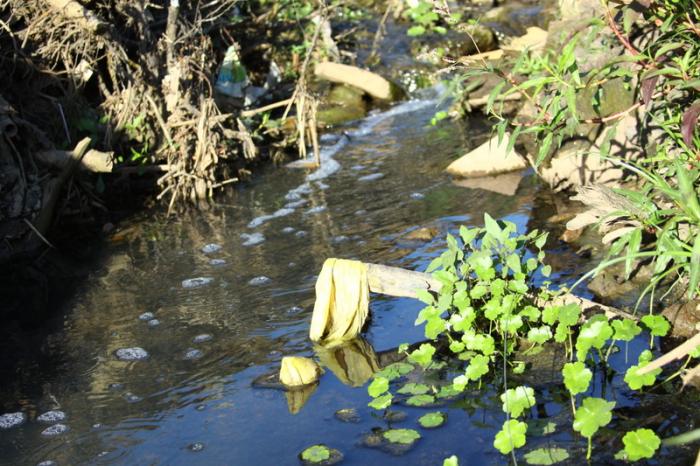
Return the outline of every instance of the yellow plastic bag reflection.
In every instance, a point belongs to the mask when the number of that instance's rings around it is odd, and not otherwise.
[[[367,277],[367,266],[361,262],[341,259],[330,258],[325,261],[316,283],[316,299],[310,327],[310,339],[317,342],[324,341],[328,342],[352,339],[360,333],[368,314],[369,304],[369,287]]]
[[[318,387],[318,384],[312,384],[286,391],[285,395],[288,405],[288,409],[291,414],[297,414],[303,407]]]
[[[321,364],[332,371],[340,381],[346,385],[357,387],[364,385],[379,368],[377,356],[372,347],[367,341],[361,338],[357,338],[337,346],[316,346],[315,350]]]

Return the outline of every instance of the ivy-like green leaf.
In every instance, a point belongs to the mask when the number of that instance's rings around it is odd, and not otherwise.
[[[605,316],[601,314],[600,318],[595,316],[585,323],[580,330],[575,346],[577,351],[577,360],[584,361],[590,348],[601,349],[612,335],[613,331]]]
[[[551,328],[547,325],[545,325],[540,327],[532,328],[528,331],[527,338],[530,342],[540,344],[544,343],[552,338],[552,333]]]
[[[526,441],[527,424],[521,421],[515,420],[508,420],[503,425],[502,429],[496,434],[493,445],[498,450],[503,454],[508,454],[514,449],[520,448],[525,445]]]
[[[368,387],[368,393],[373,399],[383,394],[388,391],[389,387],[389,379],[379,376],[374,378],[374,379]]]
[[[585,437],[590,438],[602,427],[608,424],[612,418],[612,410],[616,403],[607,401],[600,398],[588,397],[583,400],[582,406],[577,409],[574,419],[573,429]]]
[[[469,364],[465,371],[465,374],[468,379],[475,381],[480,379],[481,377],[489,372],[489,357],[482,355],[476,355],[471,359]]]
[[[409,358],[411,361],[416,363],[425,368],[432,362],[432,357],[436,350],[432,345],[428,343],[424,343],[417,349],[410,353]]]
[[[515,315],[512,314],[501,317],[500,322],[500,327],[502,332],[513,334],[517,332],[523,325],[522,319],[519,315],[515,314]]]
[[[463,392],[467,385],[468,385],[469,381],[468,377],[465,375],[459,375],[453,379],[453,384],[452,386],[454,390],[459,392]]]
[[[636,322],[630,319],[625,318],[621,320],[615,320],[611,323],[614,330],[614,334],[613,338],[616,340],[626,341],[629,342],[641,332],[641,328],[637,324]]]
[[[650,351],[645,351],[640,356],[638,365],[633,365],[626,371],[624,380],[632,390],[638,390],[645,386],[650,386],[655,383],[657,375],[661,373],[662,369],[658,368],[646,374],[638,374],[639,369],[649,364],[651,353]]]
[[[503,403],[502,408],[504,412],[508,413],[513,417],[517,418],[524,412],[529,411],[535,404],[534,390],[530,387],[524,386],[519,386],[514,389],[509,389],[499,397]]]
[[[641,321],[650,331],[652,335],[661,337],[665,336],[668,332],[670,328],[670,324],[666,318],[660,315],[647,315],[642,317]]]
[[[582,361],[576,361],[578,362],[564,364],[562,372],[565,386],[569,391],[574,396],[580,393],[583,393],[587,391],[593,374]]]
[[[659,447],[661,443],[660,438],[650,429],[643,428],[627,433],[623,438],[624,450],[629,460],[636,461],[645,458],[652,458]]]

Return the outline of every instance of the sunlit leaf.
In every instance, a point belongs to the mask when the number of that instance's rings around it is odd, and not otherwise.
[[[526,441],[527,424],[521,421],[515,420],[509,420],[504,423],[502,429],[496,434],[493,446],[503,454],[508,454],[513,450],[521,447],[525,445]]]
[[[522,413],[530,410],[535,404],[534,390],[530,387],[523,386],[519,386],[514,389],[509,389],[499,397],[503,403],[502,408],[504,412],[508,413],[513,417],[519,417]]]
[[[576,361],[578,362],[564,364],[562,372],[564,379],[564,384],[571,394],[575,396],[577,394],[582,393],[587,391],[593,374],[585,365],[582,361]]]
[[[593,436],[600,428],[608,424],[612,419],[612,410],[616,403],[614,402],[609,402],[604,399],[589,397],[583,400],[582,406],[577,409],[574,419],[573,429],[578,432],[583,436],[589,438]]]
[[[661,443],[661,441],[657,435],[650,429],[643,428],[627,433],[623,438],[624,450],[629,460],[636,461],[645,458],[652,458],[658,449]]]
[[[390,442],[400,444],[409,445],[413,443],[421,437],[417,431],[413,429],[392,429],[384,432],[383,437]]]

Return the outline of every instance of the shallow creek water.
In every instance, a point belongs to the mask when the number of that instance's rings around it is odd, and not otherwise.
[[[367,361],[387,362],[398,344],[423,340],[422,329],[412,324],[422,304],[414,300],[371,296],[372,319],[364,338],[342,351],[318,353],[327,369],[316,389],[294,396],[279,390],[253,387],[254,380],[277,369],[282,355],[316,355],[307,337],[316,275],[327,257],[351,258],[421,270],[444,246],[444,234],[463,225],[480,225],[484,212],[515,222],[523,230],[532,225],[532,213],[539,188],[533,176],[526,172],[514,197],[457,186],[442,171],[449,161],[489,136],[488,128],[477,121],[469,129],[446,123],[433,127],[428,124],[438,105],[434,99],[407,102],[324,138],[324,168],[314,174],[282,168],[268,170],[206,211],[168,220],[161,215],[135,220],[124,237],[106,247],[90,275],[63,311],[63,322],[46,337],[40,352],[18,355],[15,374],[0,384],[0,413],[22,411],[29,417],[21,426],[0,431],[0,464],[34,464],[49,460],[61,465],[96,464],[153,465],[271,465],[298,464],[297,454],[310,444],[323,443],[343,451],[345,464],[442,464],[442,459],[455,453],[464,464],[502,464],[508,460],[491,447],[493,436],[504,420],[496,394],[487,387],[438,408],[449,413],[445,427],[430,431],[418,428],[417,419],[426,409],[397,405],[408,417],[391,425],[419,429],[424,437],[401,457],[363,445],[363,434],[390,425],[367,406]],[[580,272],[586,262],[552,240],[549,248],[565,266],[557,272],[560,279]],[[538,416],[568,426],[568,399],[551,399],[538,408]],[[65,412],[68,431],[52,437],[41,433],[50,425],[35,418],[51,408]],[[145,360],[126,362],[115,357],[118,348],[141,347],[149,353]],[[574,438],[569,427],[544,439],[532,438],[530,445],[558,442],[566,447]],[[421,225],[437,229],[435,238],[426,241],[401,238]],[[356,422],[342,422],[333,413],[342,408],[356,408]],[[552,356],[536,377],[555,369]],[[634,358],[643,344],[633,343],[628,351]],[[205,277],[196,288],[184,280]],[[621,395],[618,402],[634,404]]]

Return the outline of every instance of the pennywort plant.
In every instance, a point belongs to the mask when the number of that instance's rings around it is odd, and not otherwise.
[[[565,349],[567,361],[561,368],[563,387],[571,398],[572,429],[586,439],[587,459],[592,456],[592,438],[613,420],[615,401],[589,395],[594,374],[598,369],[607,377],[622,377],[630,390],[643,390],[655,384],[660,370],[641,375],[636,372],[651,361],[651,351],[645,351],[625,373],[615,375],[607,363],[614,348],[631,340],[645,329],[652,335],[664,336],[669,329],[668,322],[662,316],[647,316],[639,322],[626,318],[610,319],[603,314],[584,317],[579,306],[564,299],[563,291],[553,289],[547,280],[552,268],[546,265],[544,247],[548,234],[535,231],[520,235],[512,222],[494,220],[486,213],[483,228],[460,228],[458,236],[447,235],[447,249],[429,265],[428,270],[440,284],[438,292],[418,291],[417,296],[426,305],[419,313],[415,323],[423,326],[427,341],[413,346],[403,345],[398,350],[406,356],[405,362],[394,363],[376,374],[368,389],[371,407],[381,411],[399,401],[412,406],[429,406],[441,398],[452,398],[468,391],[480,390],[486,384],[499,386],[504,421],[493,442],[493,447],[503,454],[512,454],[527,444],[529,422],[539,401],[535,387],[509,382],[528,369],[521,359],[524,354],[541,352],[546,345],[562,345]],[[657,438],[654,432],[629,433],[622,454],[631,461],[654,454],[659,442],[644,443],[646,450],[640,449],[640,439]],[[405,376],[415,371],[429,372],[436,369],[445,369],[452,374],[447,384],[405,381]],[[536,458],[546,453],[533,450],[531,457]]]

